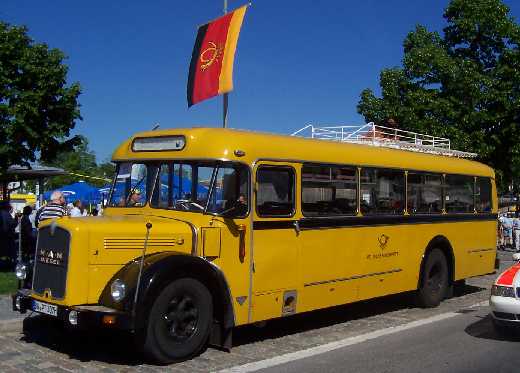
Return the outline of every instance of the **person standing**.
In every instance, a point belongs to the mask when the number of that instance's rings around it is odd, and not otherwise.
[[[70,212],[70,216],[73,217],[79,217],[83,216],[82,208],[82,204],[81,200],[77,199],[79,200],[75,200],[73,204],[73,207]]]
[[[512,224],[514,243],[514,248],[516,252],[520,252],[520,219],[516,217],[512,219]]]
[[[36,225],[38,226],[44,220],[62,217],[68,215],[67,211],[65,207],[66,201],[64,196],[61,191],[54,191],[51,196],[51,202],[41,208],[38,212],[36,218]]]
[[[31,258],[34,254],[36,241],[30,216],[32,212],[32,208],[29,206],[24,206],[21,221],[21,240],[22,254],[25,259]]]
[[[502,224],[504,239],[504,246],[505,248],[510,247],[512,247],[513,226],[513,222],[511,218],[508,215],[508,213],[505,213],[500,219],[501,224]]]
[[[7,256],[11,264],[15,264],[16,258],[15,229],[18,224],[11,214],[12,212],[12,206],[6,201],[0,201],[0,224],[1,240],[0,244],[3,246],[1,251],[0,256]]]

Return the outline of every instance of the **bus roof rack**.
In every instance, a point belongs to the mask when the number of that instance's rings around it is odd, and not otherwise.
[[[369,145],[433,154],[464,158],[475,158],[478,154],[451,149],[451,144],[449,139],[389,127],[379,126],[371,122],[364,125],[328,126],[319,127],[310,124],[302,128],[291,134],[291,136],[309,137],[314,139],[334,141]]]

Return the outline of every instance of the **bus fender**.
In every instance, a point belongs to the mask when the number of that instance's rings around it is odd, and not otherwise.
[[[148,313],[157,297],[164,287],[176,279],[184,277],[190,277],[198,280],[206,286],[212,295],[214,306],[214,326],[210,338],[210,342],[225,347],[231,343],[231,330],[235,324],[234,314],[230,290],[224,275],[220,269],[203,258],[173,251],[168,251],[145,256],[141,281],[132,329],[137,330],[143,329],[147,323]],[[132,313],[139,269],[140,258],[136,258],[127,264],[116,273],[106,286],[99,299],[99,304],[108,307],[128,313]],[[121,302],[115,302],[110,295],[110,285],[116,278],[123,281],[127,287],[127,293]],[[215,342],[215,335],[220,335],[216,339],[226,341],[221,343]]]

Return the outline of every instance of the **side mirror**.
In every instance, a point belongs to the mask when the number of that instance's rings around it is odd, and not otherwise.
[[[220,216],[227,218],[234,218],[242,216],[246,213],[248,208],[246,204],[241,203],[237,201],[234,205],[225,210],[222,211],[215,215]],[[211,214],[214,215],[216,214]]]
[[[512,256],[512,260],[517,262],[520,261],[520,252],[518,253],[514,253]]]
[[[236,214],[236,206],[233,206],[219,213],[220,216],[227,218],[233,218]]]

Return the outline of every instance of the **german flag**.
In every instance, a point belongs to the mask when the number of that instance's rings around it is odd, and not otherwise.
[[[190,65],[187,93],[188,107],[211,97],[231,91],[233,87],[232,77],[234,56],[241,26],[248,4],[211,22],[199,27]]]

